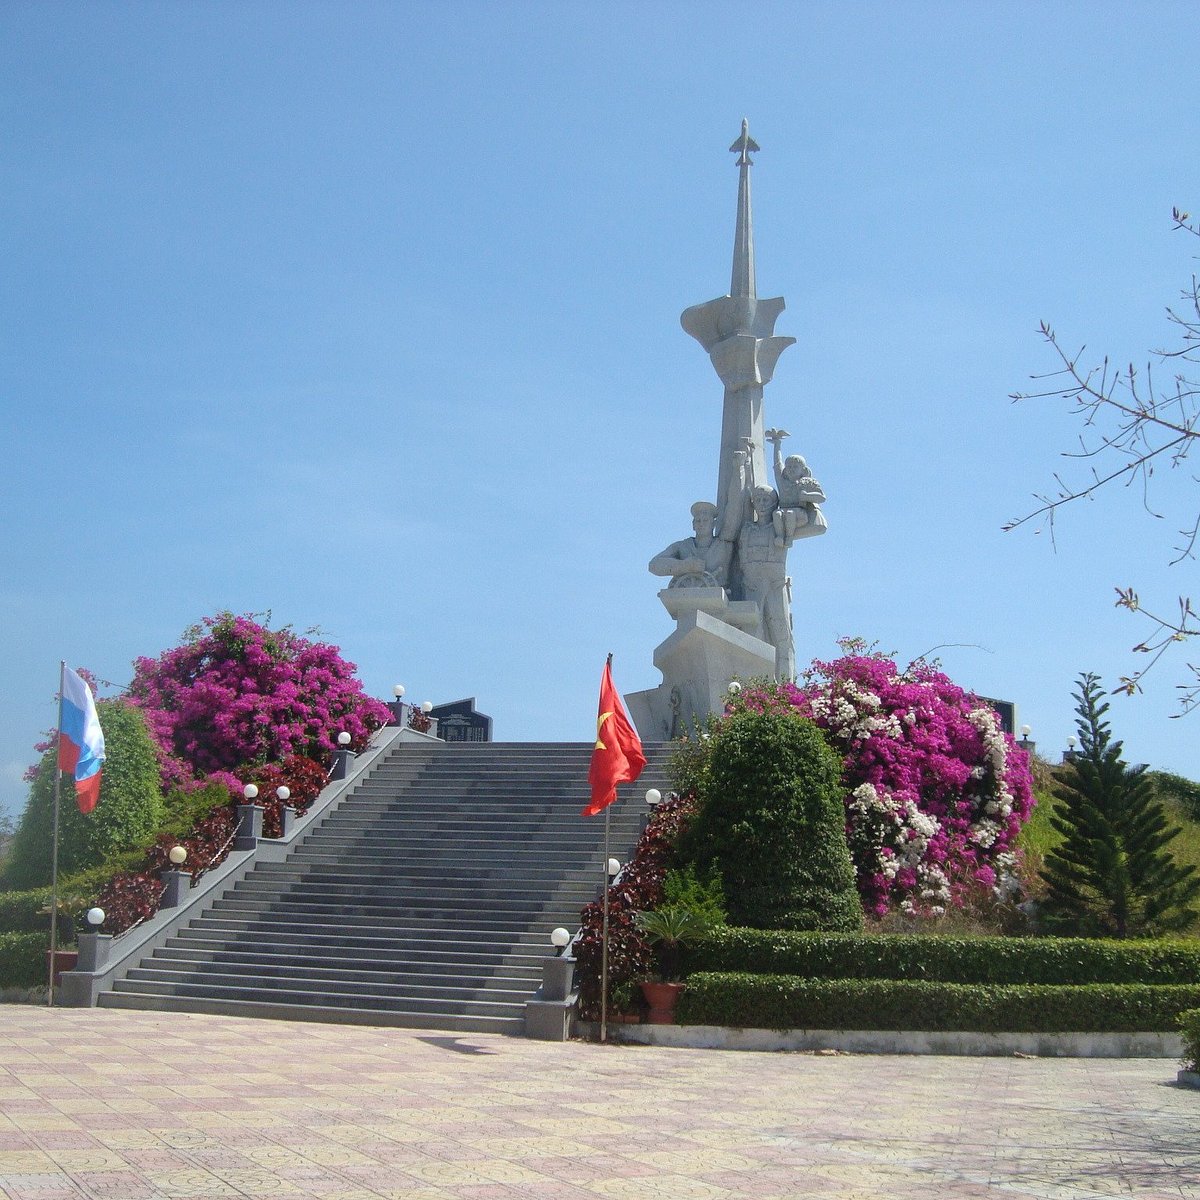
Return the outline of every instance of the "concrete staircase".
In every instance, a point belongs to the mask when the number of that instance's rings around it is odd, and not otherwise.
[[[316,824],[283,862],[263,862],[98,998],[104,1007],[164,1009],[473,1031],[523,1032],[525,1004],[539,985],[553,927],[578,928],[580,907],[599,896],[603,867],[603,817],[583,819],[591,743],[401,743],[331,814]],[[643,826],[645,788],[666,789],[670,744],[650,744],[645,772],[611,811],[610,854],[625,862]]]

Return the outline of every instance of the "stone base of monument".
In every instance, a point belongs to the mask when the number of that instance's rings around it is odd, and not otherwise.
[[[748,630],[758,630],[758,607],[752,602],[729,602],[721,588],[680,588],[663,590],[658,596],[677,621],[677,629],[655,649],[654,663],[664,675],[661,686],[625,695],[626,707],[643,740],[669,740],[702,729],[709,714],[722,712],[730,680],[774,676],[775,648]]]

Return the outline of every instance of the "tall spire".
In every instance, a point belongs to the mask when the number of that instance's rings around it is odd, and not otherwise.
[[[754,480],[766,483],[770,468],[764,455],[763,386],[770,382],[779,355],[796,339],[775,335],[774,326],[785,305],[782,298],[757,298],[751,214],[749,169],[752,164],[751,154],[760,148],[749,136],[748,121],[743,120],[740,136],[729,149],[738,155],[739,192],[730,293],[687,309],[681,315],[682,328],[703,346],[725,388],[716,498],[718,505],[725,504],[734,467],[734,455],[750,445],[750,467]]]
[[[732,297],[756,298],[756,290],[749,169],[752,164],[750,153],[759,151],[760,147],[750,137],[748,131],[748,120],[743,118],[740,137],[730,146],[730,151],[738,153],[739,181],[738,200],[730,293]]]

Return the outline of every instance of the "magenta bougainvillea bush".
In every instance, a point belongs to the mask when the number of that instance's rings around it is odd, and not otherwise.
[[[731,702],[732,707],[785,708],[814,721],[843,758],[847,833],[865,911],[881,916],[894,909],[913,915],[938,915],[976,900],[982,891],[1007,900],[1018,891],[1016,838],[1034,803],[1029,757],[1003,730],[993,709],[924,661],[900,669],[892,657],[868,651],[860,640],[841,642],[846,654],[833,662],[817,662],[795,685],[747,685]]]
[[[274,631],[250,617],[225,613],[206,619],[187,633],[183,644],[154,658],[137,658],[128,695],[143,711],[164,755],[164,784],[186,785],[217,772],[245,772],[245,768],[300,755],[328,764],[341,730],[350,733],[352,750],[363,750],[371,733],[392,719],[388,706],[364,694],[353,664],[343,659],[335,646],[309,640],[286,627]]]

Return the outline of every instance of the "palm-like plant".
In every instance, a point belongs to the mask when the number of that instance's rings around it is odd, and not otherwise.
[[[651,945],[655,947],[661,976],[665,982],[675,982],[679,980],[680,950],[684,945],[700,941],[707,937],[712,926],[712,920],[684,906],[667,904],[655,910],[640,911],[634,914],[635,925]]]

